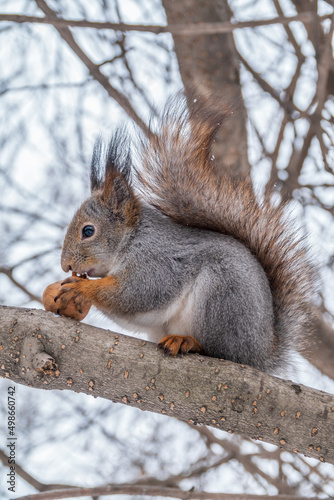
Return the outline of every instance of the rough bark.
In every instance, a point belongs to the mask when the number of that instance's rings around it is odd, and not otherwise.
[[[105,398],[145,410],[177,417],[182,420],[214,427],[231,433],[235,432],[256,439],[277,445],[289,451],[299,452],[334,464],[334,396],[289,381],[276,378],[246,366],[198,355],[173,358],[164,355],[154,344],[59,317],[44,311],[1,306],[0,311],[0,376],[8,378],[15,382],[41,389],[67,389]]]
[[[217,105],[225,100],[235,105],[237,111],[233,119],[229,119],[217,136],[213,151],[219,165],[224,165],[235,177],[241,177],[249,174],[250,167],[248,162],[247,149],[246,113],[243,103],[239,75],[239,60],[235,47],[232,33],[207,35],[194,33],[193,35],[174,35],[174,48],[178,59],[180,74],[186,90],[194,87],[203,88],[217,97]],[[196,0],[185,0],[181,2],[173,0],[163,0],[163,5],[165,9],[168,23],[173,25],[191,23],[215,23],[229,21],[231,16],[231,12],[226,1],[217,1],[207,0],[200,2]]]

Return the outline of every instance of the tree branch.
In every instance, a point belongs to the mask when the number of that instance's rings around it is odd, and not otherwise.
[[[41,298],[32,293],[22,284],[15,279],[13,275],[13,270],[2,266],[0,266],[0,273],[6,275],[13,284],[27,295],[31,301],[36,301],[42,303]]]
[[[15,461],[15,471],[21,478],[40,492],[43,492],[51,490],[64,490],[64,489],[68,490],[71,488],[79,488],[74,486],[62,484],[50,484],[42,483],[36,479],[28,473]],[[9,457],[5,454],[3,450],[0,449],[0,460],[3,464],[5,466],[9,467],[10,462],[8,461]]]
[[[275,24],[279,24],[286,25],[292,22],[299,21],[307,24],[314,22],[315,16],[315,12],[302,12],[293,16],[279,16],[269,19],[230,23],[232,22],[214,22],[169,24],[168,26],[135,24],[104,22],[99,22],[84,20],[75,20],[60,18],[51,19],[48,14],[44,17],[20,15],[16,14],[0,14],[0,21],[14,22],[20,24],[27,23],[50,24],[57,28],[65,27],[88,28],[121,31],[126,31],[149,32],[157,34],[164,33],[170,33],[173,35],[194,35],[230,33],[237,29],[254,28],[261,26],[267,26]],[[333,14],[327,14],[316,18],[320,22],[324,20],[330,18]]]
[[[38,388],[51,389],[68,389],[109,399],[145,410],[168,415],[193,423],[208,425],[232,433],[237,433],[277,445],[288,451],[298,452],[334,464],[334,396],[284,380],[279,379],[246,366],[198,355],[173,358],[165,355],[152,343],[86,325],[39,310],[15,308],[0,306],[1,323],[0,328],[0,375],[18,383]]]
[[[246,472],[250,474],[254,480],[257,480],[257,476],[261,477],[268,483],[274,486],[278,492],[286,494],[292,494],[295,492],[294,487],[289,485],[279,477],[274,477],[262,470],[254,461],[254,452],[249,455],[241,453],[240,447],[230,440],[217,437],[207,426],[196,427],[196,431],[205,438],[208,442],[212,444],[214,443],[219,445],[242,465]]]
[[[69,498],[74,498],[86,496],[90,496],[94,498],[107,495],[137,495],[158,497],[158,496],[182,499],[183,500],[275,500],[309,500],[309,497],[301,497],[289,495],[267,496],[269,495],[235,494],[214,493],[199,491],[186,491],[176,488],[147,485],[136,485],[126,484],[124,485],[110,485],[101,487],[68,489],[28,495],[19,497],[15,500],[55,500]],[[317,500],[317,497],[312,497],[312,500]]]
[[[99,65],[94,63],[81,48],[76,41],[68,27],[62,27],[57,24],[58,17],[56,16],[56,12],[52,10],[44,0],[35,0],[36,4],[49,19],[49,23],[53,25],[63,39],[71,49],[87,68],[94,79],[99,82],[101,86],[105,89],[110,97],[114,99],[135,122],[143,131],[145,134],[149,134],[149,129],[145,123],[136,112],[127,98],[111,85],[108,78],[101,72]]]

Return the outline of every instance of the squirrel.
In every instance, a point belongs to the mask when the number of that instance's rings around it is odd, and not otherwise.
[[[217,107],[210,98],[186,98],[182,93],[165,110],[157,130],[150,129],[146,137],[141,135],[135,148],[130,146],[128,134],[122,129],[117,130],[105,152],[101,138],[95,144],[91,166],[91,195],[77,211],[67,230],[61,256],[62,270],[100,279],[92,279],[73,276],[65,280],[55,300],[60,314],[70,299],[74,300],[78,311],[86,300],[123,327],[135,332],[144,332],[166,352],[175,355],[191,351],[248,365],[273,374],[285,374],[291,362],[291,354],[298,350],[312,322],[311,304],[314,287],[314,268],[308,256],[308,249],[305,239],[295,227],[286,203],[274,204],[271,196],[257,198],[250,179],[237,180],[228,172],[215,164],[211,149],[217,130],[233,111],[228,105]]]

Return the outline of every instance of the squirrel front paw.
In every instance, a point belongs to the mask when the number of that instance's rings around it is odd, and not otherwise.
[[[81,283],[82,278],[70,277],[65,280],[61,283],[61,287],[59,291],[54,300],[57,306],[57,310],[58,314],[62,314],[62,313],[68,306],[69,302],[72,302],[79,313],[81,314],[82,312],[83,305],[86,301],[82,292]]]
[[[88,314],[92,303],[84,297],[81,288],[81,283],[84,279],[85,283],[87,279],[81,277],[73,276],[62,281],[57,282],[50,285],[46,288],[43,294],[43,304],[46,310],[80,321]]]
[[[202,354],[204,353],[204,350],[200,343],[193,337],[188,335],[184,336],[178,335],[168,335],[161,339],[157,346],[163,349],[165,353],[175,356],[179,353],[181,354],[185,354],[189,352],[196,352]]]

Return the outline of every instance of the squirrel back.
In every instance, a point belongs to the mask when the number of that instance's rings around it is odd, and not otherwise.
[[[225,170],[218,171],[211,149],[215,135],[225,119],[234,112],[228,107],[214,107],[210,99],[196,96],[187,99],[179,95],[173,103],[167,107],[162,118],[160,128],[147,138],[141,138],[140,167],[136,167],[137,188],[146,202],[179,224],[194,227],[211,230],[231,236],[247,247],[261,265],[268,279],[272,296],[274,319],[275,354],[266,368],[273,373],[288,359],[291,353],[302,349],[312,324],[312,301],[315,285],[315,270],[308,256],[308,248],[305,238],[293,220],[287,203],[274,204],[270,194],[259,201],[250,179],[237,180]]]

